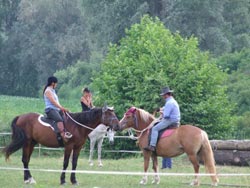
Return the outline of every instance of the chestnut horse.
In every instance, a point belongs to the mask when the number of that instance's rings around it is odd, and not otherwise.
[[[203,161],[207,171],[211,174],[212,185],[216,186],[218,182],[218,178],[217,178],[214,158],[212,149],[209,141],[206,132],[202,130],[197,127],[190,125],[183,125],[175,129],[171,135],[167,137],[161,138],[159,140],[156,147],[156,152],[146,151],[142,149],[148,145],[149,130],[154,124],[156,120],[154,116],[144,110],[135,107],[131,107],[120,121],[119,127],[116,127],[115,130],[120,131],[130,128],[136,132],[139,147],[143,151],[144,159],[144,176],[140,183],[145,185],[147,182],[147,169],[148,171],[150,157],[152,158],[153,164],[153,169],[156,174],[152,183],[160,183],[160,178],[158,174],[158,165],[157,156],[168,157],[175,157],[180,155],[186,153],[193,166],[196,175],[194,180],[190,185],[199,185],[198,175],[199,171],[199,162],[198,155]]]
[[[38,120],[40,115],[36,113],[30,113],[21,115],[14,118],[12,122],[12,140],[10,144],[5,147],[3,151],[7,160],[10,155],[21,148],[23,149],[22,160],[24,169],[24,182],[32,184],[36,182],[31,175],[29,168],[29,161],[35,145],[38,143],[48,147],[54,147],[52,148],[60,147],[55,133],[51,127],[42,125]],[[64,144],[64,152],[63,171],[61,174],[60,181],[61,185],[66,183],[65,178],[65,170],[67,169],[71,152],[73,151],[72,164],[72,171],[76,170],[78,157],[81,149],[84,144],[89,133],[96,127],[101,123],[112,128],[113,126],[117,126],[119,122],[117,117],[112,108],[110,108],[105,105],[103,108],[95,108],[90,111],[77,113],[66,113],[64,118],[64,122],[66,130],[70,132],[73,136],[68,142]],[[77,185],[77,181],[75,176],[75,172],[72,172],[70,179],[72,184]]]

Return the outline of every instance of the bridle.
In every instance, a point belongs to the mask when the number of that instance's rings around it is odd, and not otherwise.
[[[119,122],[118,118],[114,116],[115,117],[105,118],[108,119],[108,124],[111,125],[111,123],[115,120],[117,120]],[[102,116],[102,121],[104,124],[105,116],[105,112],[107,111],[103,111]],[[109,109],[108,108],[108,110],[109,110]],[[111,126],[111,128],[112,128],[112,127]]]
[[[132,127],[128,129],[129,137],[134,140],[138,140],[143,134],[143,133],[149,129],[150,128],[151,128],[150,124],[145,128],[141,130],[137,129],[139,128],[138,123],[137,117],[134,112],[133,114],[132,112],[133,116],[134,124],[136,128]],[[132,131],[132,130],[140,134],[138,135],[140,136],[135,137]],[[126,115],[127,114],[123,115],[126,116]]]

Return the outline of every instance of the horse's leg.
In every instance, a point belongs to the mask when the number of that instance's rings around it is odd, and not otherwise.
[[[67,168],[69,163],[69,159],[71,154],[72,149],[70,146],[70,148],[66,146],[65,148],[64,157],[63,168],[63,172],[61,174],[60,180],[60,184],[63,185],[66,183],[65,178],[65,171]]]
[[[192,155],[188,155],[189,159],[193,165],[193,166],[195,173],[195,179],[192,181],[190,185],[195,186],[199,186],[199,178],[198,180],[199,166],[200,168],[199,162],[197,158],[197,155],[193,154]]]
[[[89,161],[89,165],[91,166],[95,165],[93,163],[93,158],[94,148],[96,141],[96,139],[91,138],[90,141],[90,148]]]
[[[33,145],[31,141],[29,141],[24,145],[23,150],[22,159],[24,170],[24,183],[27,184],[36,184],[36,182],[31,175],[29,168],[29,164],[30,158],[34,148],[34,143]]]
[[[147,173],[149,165],[150,158],[151,152],[145,151],[143,151],[144,161],[144,175],[141,181],[140,180],[140,184],[144,184],[143,185],[147,184],[148,176],[147,178]]]
[[[99,141],[98,139],[98,166],[101,167],[103,166],[101,159],[101,154],[102,150],[103,138],[104,140],[103,136]]]
[[[72,171],[75,171],[77,166],[78,159],[81,148],[81,147],[78,148],[73,150],[72,166]],[[75,185],[77,185],[78,184],[76,179],[75,172],[72,172],[71,175],[70,179],[72,184]]]
[[[158,159],[156,155],[154,154],[153,153],[151,157],[152,159],[153,165],[153,169],[155,173],[155,175],[152,181],[152,184],[159,184],[160,182],[160,178],[158,172]]]

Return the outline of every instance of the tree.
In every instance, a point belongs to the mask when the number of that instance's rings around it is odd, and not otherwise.
[[[141,16],[149,11],[149,6],[146,0],[136,0],[138,1],[130,0],[125,0],[127,1],[121,0],[112,1],[100,0],[83,0],[82,6],[84,10],[84,14],[87,19],[87,21],[91,35],[92,41],[97,47],[100,50],[105,52],[109,43],[117,43],[125,34],[125,29],[130,27],[131,24],[135,23],[140,21]]]
[[[249,98],[250,90],[248,86],[250,83],[250,78],[249,73],[250,67],[249,63],[250,59],[250,49],[244,49],[240,51],[228,54],[225,54],[216,60],[219,67],[224,71],[228,73],[228,78],[225,83],[228,87],[227,92],[230,102],[235,105],[235,109],[234,114],[238,115],[238,118],[235,123],[236,124],[235,137],[238,139],[245,139],[250,138],[249,124],[250,102]]]
[[[156,108],[164,104],[159,95],[160,89],[164,86],[168,85],[175,90],[176,98],[180,105],[182,114],[182,124],[187,123],[192,123],[206,130],[211,137],[216,138],[224,138],[230,134],[232,129],[230,122],[232,120],[231,115],[232,106],[230,106],[225,93],[225,89],[222,84],[225,78],[225,74],[217,68],[215,64],[209,60],[208,54],[199,52],[197,39],[192,37],[189,39],[183,38],[177,33],[173,34],[168,30],[164,26],[157,18],[153,19],[148,16],[144,16],[139,24],[133,25],[130,30],[126,30],[126,37],[122,38],[118,45],[116,44],[110,46],[109,51],[105,60],[101,65],[101,71],[95,75],[92,86],[97,93],[96,103],[102,104],[105,101],[115,106],[117,112],[121,115],[125,112],[128,107],[133,106],[139,107],[151,112]]]
[[[50,76],[58,70],[65,68],[70,65],[74,64],[79,60],[88,60],[90,56],[90,50],[88,38],[88,33],[86,29],[85,21],[78,3],[78,0],[57,0],[53,1],[47,0],[39,0],[30,2],[29,0],[22,0],[19,5],[17,20],[13,25],[8,33],[8,37],[4,47],[5,51],[2,55],[3,61],[0,65],[3,68],[8,70],[8,72],[1,72],[0,78],[1,77],[6,86],[6,94],[11,94],[37,97],[38,95],[39,87],[45,84],[48,76]],[[8,86],[13,88],[9,90]],[[12,74],[12,77],[7,76]]]
[[[82,94],[81,92],[83,87],[89,87],[90,83],[91,83],[92,73],[99,70],[100,65],[101,64],[92,62],[92,63],[85,62],[79,61],[74,65],[70,66],[65,69],[57,71],[54,75],[60,80],[60,84],[57,89],[60,91],[60,96],[64,98],[67,98],[76,99],[79,101]]]
[[[213,54],[217,56],[227,52],[231,52],[231,44],[225,32],[227,27],[227,23],[224,19],[223,15],[224,5],[225,1],[215,0],[206,0],[202,1],[192,0],[187,1],[185,0],[179,0],[175,1],[167,0],[163,0],[162,3],[165,10],[163,9],[161,14],[161,18],[167,27],[173,32],[179,31],[181,35],[187,37],[194,36],[199,39],[199,46],[201,50],[205,51],[209,50]]]
[[[225,83],[228,87],[227,93],[231,102],[232,103],[236,104],[235,114],[239,115],[243,115],[245,112],[250,111],[250,99],[249,101],[250,89],[247,87],[250,83],[250,78],[249,74],[250,66],[249,62],[250,60],[250,49],[244,49],[239,52],[237,52],[230,54],[226,54],[217,59],[216,62],[222,69],[223,70],[229,74],[228,78]]]
[[[240,51],[245,48],[250,48],[250,19],[250,4],[249,0],[239,0],[235,1],[226,1],[225,5],[224,6],[223,16],[228,26],[227,35],[232,44],[232,52],[239,51]]]

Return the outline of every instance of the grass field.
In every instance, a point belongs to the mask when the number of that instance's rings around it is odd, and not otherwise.
[[[63,150],[53,157],[49,156],[42,156],[38,157],[36,151],[31,159],[30,166],[31,172],[37,183],[36,185],[25,185],[23,182],[23,170],[7,170],[1,168],[22,168],[21,155],[20,151],[11,156],[11,161],[7,163],[2,155],[0,157],[0,188],[17,188],[21,187],[30,188],[56,188],[63,187],[59,185],[60,175],[63,162]],[[77,178],[79,185],[78,187],[85,188],[139,188],[143,187],[148,188],[172,188],[176,187],[181,188],[190,187],[189,183],[193,180],[193,176],[181,175],[183,176],[173,176],[174,173],[187,173],[192,174],[193,170],[191,165],[184,155],[173,159],[173,167],[170,171],[169,169],[159,170],[163,173],[172,173],[167,176],[161,176],[161,183],[158,185],[151,185],[152,176],[149,177],[149,181],[147,185],[143,186],[138,184],[142,177],[141,175],[117,175],[99,174],[77,173]],[[96,162],[94,167],[89,167],[87,158],[82,153],[80,158],[79,158],[77,170],[82,171],[98,171],[133,172],[143,172],[143,157],[141,156],[131,158],[115,160],[109,159],[103,159],[104,166],[101,168],[97,167]],[[250,187],[250,176],[232,176],[224,177],[220,177],[220,185],[217,187],[238,187],[235,185],[243,185],[240,187]],[[250,167],[239,167],[217,166],[217,170],[219,174],[231,174],[250,173]],[[202,183],[207,185],[202,185],[199,187],[210,187],[210,178],[204,176],[200,178]],[[66,177],[67,185],[63,186],[64,188],[72,187],[69,180],[70,174],[66,172]],[[205,173],[203,165],[201,167],[201,173]],[[48,172],[49,169],[57,171],[55,172]],[[236,186],[225,186],[226,185],[232,184]],[[69,171],[71,168],[71,163],[68,169]],[[150,172],[152,172],[150,167]]]
[[[8,96],[0,95],[0,132],[6,131],[10,130],[10,124],[13,118],[18,115],[31,112],[34,112],[43,114],[44,112],[44,106],[45,108],[44,102],[42,98],[34,98],[22,97]],[[79,101],[80,99],[71,100],[67,100],[63,99],[65,100],[60,100],[60,103],[67,108],[72,112],[80,112],[81,110],[80,102]]]
[[[4,156],[0,154],[0,188],[18,188],[22,187],[27,188],[59,188],[60,173],[63,162],[63,151],[52,152],[50,151],[42,152],[40,158],[37,151],[35,151],[31,159],[30,166],[31,172],[37,183],[36,185],[25,185],[23,182],[23,171],[19,169],[15,170],[7,168],[22,168],[21,155],[21,151],[18,151],[11,156],[11,162],[6,163]],[[181,188],[190,187],[189,184],[193,178],[192,176],[173,176],[173,174],[166,176],[162,176],[160,185],[151,185],[151,181],[152,177],[149,177],[149,181],[147,185],[143,186],[138,184],[142,177],[141,175],[114,175],[77,173],[78,187],[89,188],[139,188],[143,187],[148,188]],[[10,132],[10,123],[13,118],[18,115],[29,112],[34,112],[43,113],[44,107],[43,99],[26,98],[22,97],[0,96],[0,133],[5,131]],[[88,153],[82,152],[78,162],[77,170],[98,171],[132,172],[143,172],[143,156],[116,160],[114,159],[103,159],[104,167],[98,168],[97,166],[89,167],[87,160]],[[160,170],[160,172],[169,173],[194,173],[191,165],[184,155],[173,159],[173,168],[170,170]],[[220,185],[217,187],[236,187],[238,186],[221,186],[226,184],[241,185],[247,185],[238,187],[250,187],[250,175],[247,176],[226,176],[220,177]],[[220,174],[250,174],[250,167],[245,167],[217,166],[217,172]],[[81,109],[78,98],[74,101],[61,100],[60,102],[72,112],[79,112]],[[209,177],[201,177],[201,182],[207,185],[200,185],[200,187],[209,187],[211,181]],[[63,187],[67,188],[72,187],[69,180],[70,173],[66,173],[66,181],[69,183]],[[0,139],[0,143],[5,144],[6,143],[3,136]],[[201,173],[205,173],[203,165],[201,166]],[[57,171],[55,172],[48,172],[49,168]],[[71,168],[71,163],[68,169],[69,171]],[[43,171],[38,170],[43,168]],[[152,172],[151,167],[150,168],[150,172]]]

